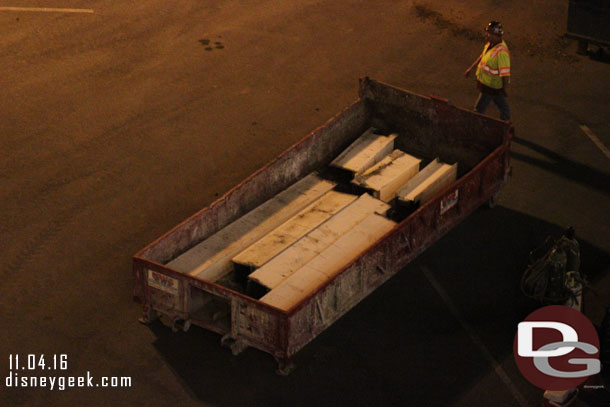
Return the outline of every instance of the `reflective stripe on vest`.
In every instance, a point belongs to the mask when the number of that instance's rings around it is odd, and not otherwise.
[[[500,71],[492,68],[487,65],[482,61],[479,64],[481,68],[491,75],[498,76],[500,75]]]
[[[484,62],[485,57],[490,48],[486,47],[482,55],[481,60],[479,63],[479,67],[483,70],[489,74],[493,76],[505,76],[510,75],[510,67],[499,67],[499,69],[495,69],[491,67]],[[500,52],[506,52],[510,57],[510,53],[505,45],[502,42],[494,48],[486,59],[489,60],[497,57]]]
[[[491,55],[491,58],[495,58],[498,54],[499,52],[503,51],[510,55],[508,49],[502,45],[500,45],[495,49]]]

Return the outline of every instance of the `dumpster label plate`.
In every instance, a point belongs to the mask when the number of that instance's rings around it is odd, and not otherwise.
[[[455,191],[442,199],[440,205],[440,215],[442,215],[457,204],[459,197],[459,190],[456,189]]]
[[[174,295],[178,294],[179,285],[179,281],[176,279],[154,271],[149,269],[148,272],[148,285],[163,291]]]

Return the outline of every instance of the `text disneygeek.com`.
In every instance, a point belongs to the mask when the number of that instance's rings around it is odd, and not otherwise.
[[[132,386],[131,377],[125,376],[102,376],[97,378],[87,371],[85,375],[78,376],[52,375],[48,373],[57,372],[66,373],[68,366],[68,356],[65,354],[43,355],[31,354],[11,354],[9,357],[9,374],[5,379],[4,383],[7,388],[46,388],[50,390],[56,390],[63,391],[69,388],[127,388]],[[43,374],[35,375],[35,371],[48,374]]]

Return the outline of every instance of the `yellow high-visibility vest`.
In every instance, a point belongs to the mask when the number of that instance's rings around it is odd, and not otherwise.
[[[503,87],[502,77],[506,77],[510,76],[510,56],[508,48],[505,42],[503,41],[490,48],[490,43],[488,42],[485,46],[481,55],[481,59],[477,67],[476,74],[477,79],[483,84],[491,88],[500,89]]]

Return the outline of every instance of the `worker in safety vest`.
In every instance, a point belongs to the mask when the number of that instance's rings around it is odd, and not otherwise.
[[[472,69],[476,66],[477,87],[480,92],[474,108],[478,113],[485,113],[492,99],[497,106],[500,112],[500,116],[502,120],[510,120],[510,110],[507,98],[508,94],[507,91],[510,75],[510,56],[507,44],[503,41],[502,37],[504,33],[501,23],[497,21],[491,21],[485,29],[487,43],[485,45],[482,53],[472,65],[465,71],[464,76],[468,77]]]

